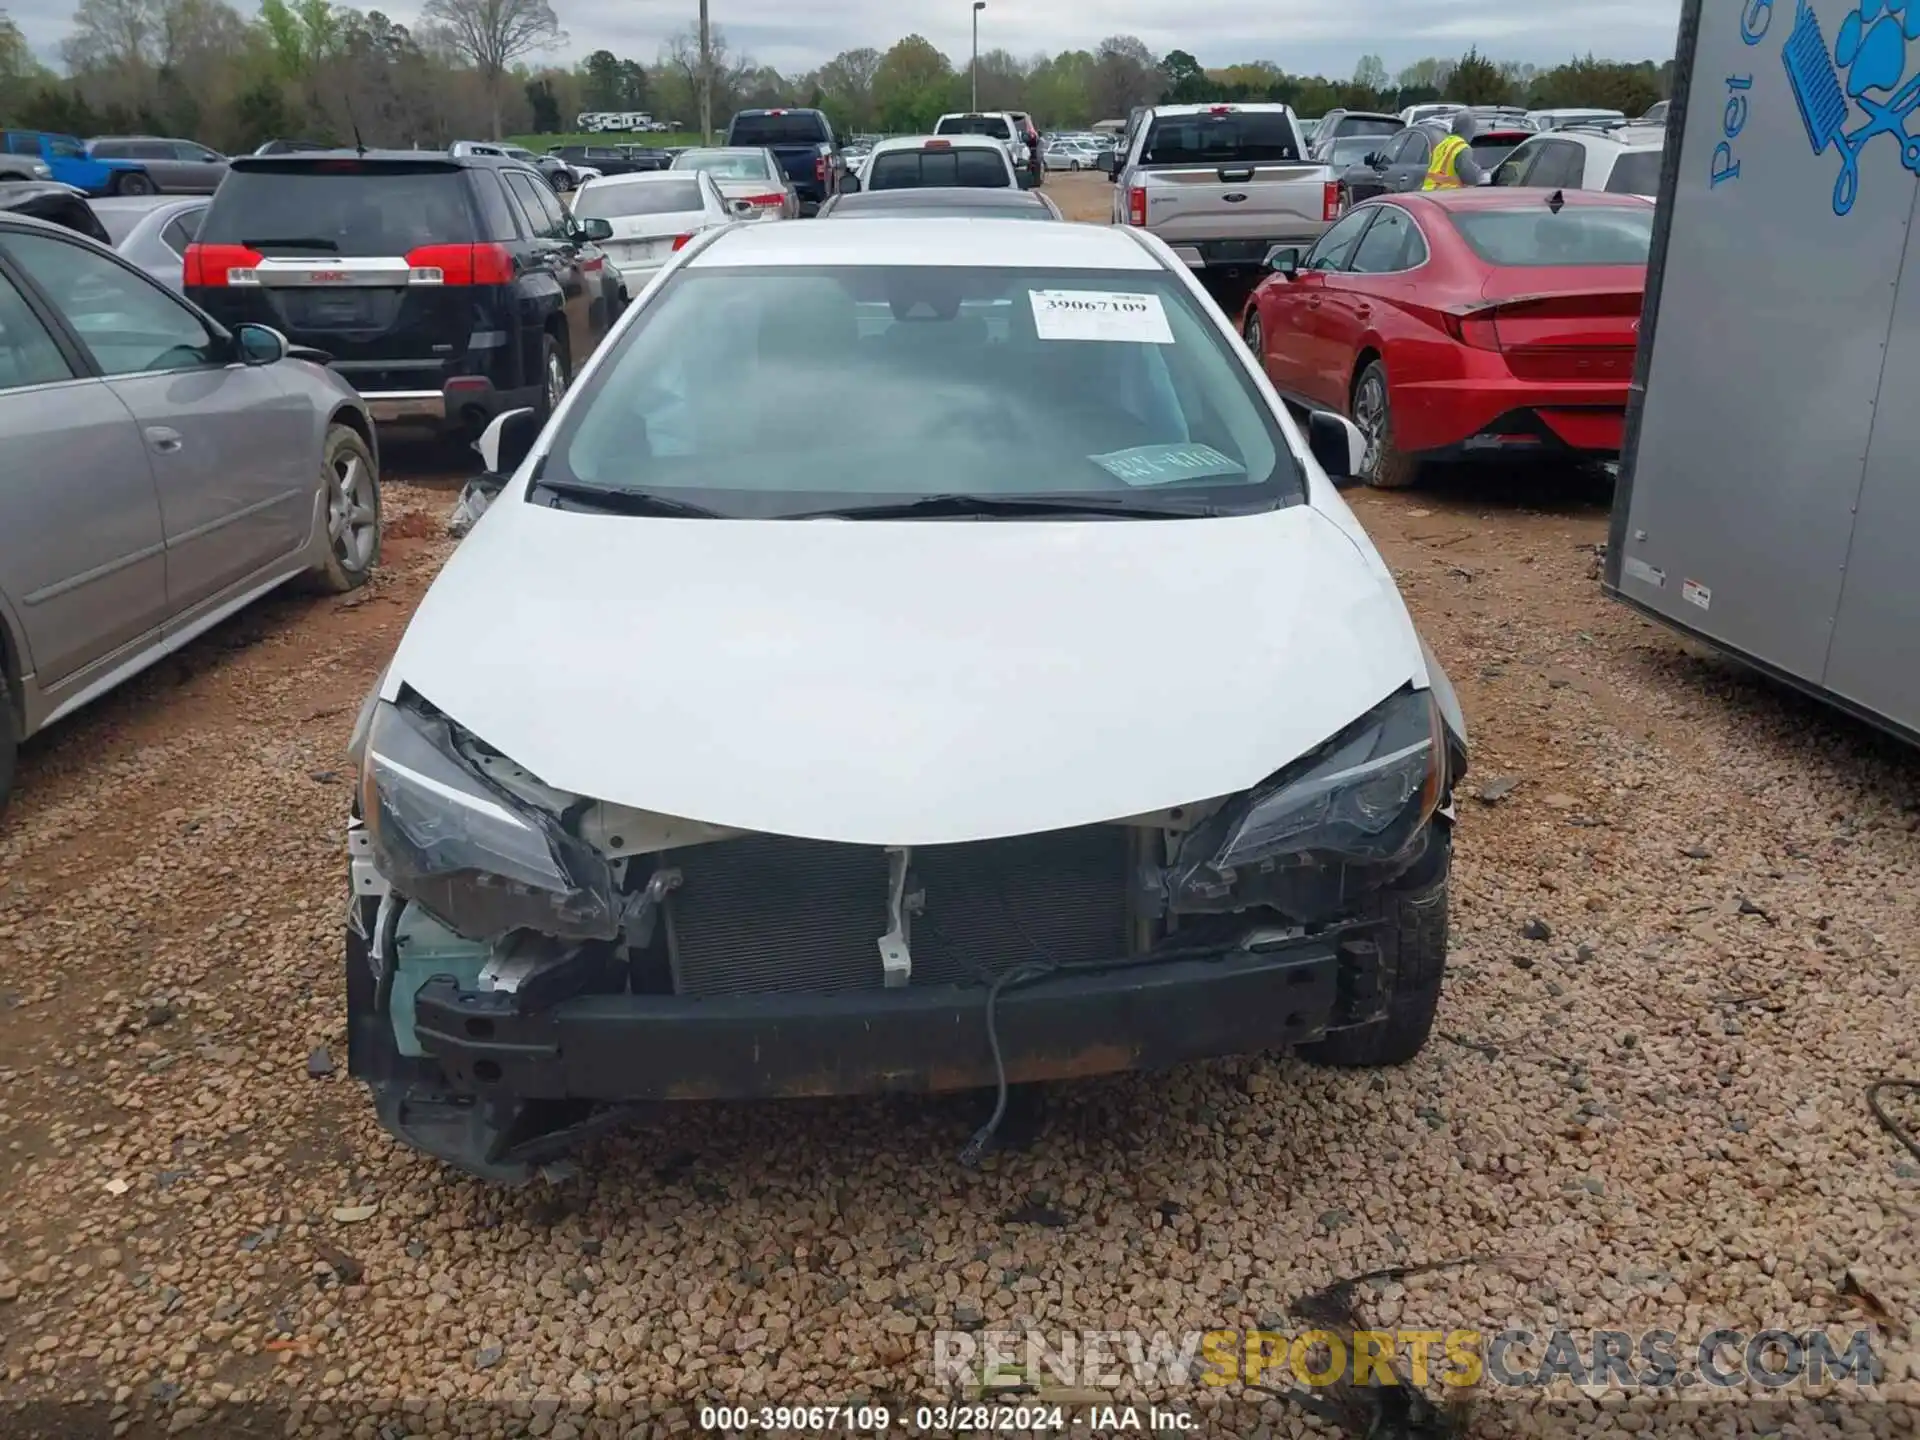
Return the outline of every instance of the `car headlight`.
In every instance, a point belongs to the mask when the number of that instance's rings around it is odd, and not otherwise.
[[[33,174],[39,179],[51,179],[53,171],[47,164],[40,162],[35,162],[32,167]]]
[[[1288,910],[1323,909],[1285,876],[1302,871],[1374,870],[1384,876],[1403,866],[1440,803],[1446,778],[1447,750],[1443,716],[1431,690],[1403,690],[1304,758],[1220,811],[1189,834],[1166,878],[1166,901],[1174,912],[1218,912],[1274,902]]]
[[[609,864],[603,855],[564,830],[555,816],[527,806],[488,782],[457,748],[452,727],[445,719],[420,715],[383,701],[374,705],[360,749],[360,805],[362,822],[371,835],[375,866],[394,887],[466,939],[487,940],[521,928],[565,939],[612,939],[619,933],[620,909]]]

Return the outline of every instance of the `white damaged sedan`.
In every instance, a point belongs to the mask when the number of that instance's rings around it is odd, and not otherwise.
[[[1332,415],[1298,428],[1230,327],[1163,243],[1126,228],[941,217],[866,226],[737,226],[702,234],[676,254],[589,365],[543,432],[508,445],[513,476],[428,592],[357,727],[347,964],[353,1066],[400,1137],[469,1171],[506,1180],[648,1102],[987,1087],[1008,1085],[1291,1047],[1330,1065],[1395,1065],[1422,1049],[1445,973],[1452,792],[1467,763],[1462,715],[1379,556],[1334,487],[1361,459],[1358,432]]]

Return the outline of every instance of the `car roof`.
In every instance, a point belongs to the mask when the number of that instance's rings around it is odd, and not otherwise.
[[[1222,110],[1253,112],[1288,112],[1292,107],[1280,102],[1220,102],[1216,103],[1188,103],[1147,107],[1157,116],[1206,115]],[[1345,114],[1365,114],[1370,112],[1346,111]]]
[[[234,169],[277,171],[284,174],[313,169],[343,159],[350,159],[375,169],[385,165],[414,164],[433,162],[452,168],[480,168],[500,165],[504,157],[482,154],[455,155],[443,150],[374,150],[358,151],[349,145],[322,150],[304,150],[268,155],[256,154],[234,157],[231,163]]]
[[[876,152],[885,149],[925,148],[929,144],[934,144],[942,148],[967,147],[1000,149],[1002,143],[990,136],[971,133],[962,133],[951,135],[918,135],[889,137],[877,143],[872,149]]]
[[[143,196],[111,196],[91,198],[89,202],[96,212],[123,213],[145,213],[176,207],[189,207],[195,204],[205,205],[211,201],[212,195],[155,194]]]
[[[610,175],[602,175],[585,181],[583,187],[606,188],[627,185],[655,185],[669,182],[683,184],[709,172],[692,170],[682,171],[668,170],[629,172]]]
[[[841,226],[812,223],[740,225],[721,230],[687,262],[690,268],[806,266],[880,266],[995,267],[1015,269],[1073,268],[1121,272],[1158,272],[1166,267],[1125,228],[1072,224],[1036,225],[1026,219],[902,217],[885,226]]]
[[[899,213],[909,215],[915,212],[936,210],[949,213],[979,215],[987,219],[992,212],[1038,212],[1052,216],[1045,201],[1035,192],[1015,189],[941,186],[853,192],[838,196],[833,203],[833,213]]]
[[[1596,143],[1617,146],[1625,150],[1657,150],[1664,147],[1666,132],[1664,127],[1652,125],[1642,126],[1625,125],[1595,126],[1573,125],[1539,133],[1545,136],[1563,138],[1591,144]]]
[[[31,200],[54,195],[86,201],[85,193],[63,183],[48,181],[29,181],[25,182],[10,182],[0,186],[0,217],[27,222],[38,225],[44,223],[36,219],[15,213],[14,207]],[[66,227],[49,224],[49,228],[66,232]]]
[[[1543,187],[1499,187],[1482,186],[1447,190],[1425,191],[1392,198],[1413,199],[1422,204],[1436,205],[1447,211],[1465,211],[1522,210],[1531,207],[1545,208],[1549,196],[1556,192]],[[1567,188],[1558,192],[1567,206],[1600,208],[1645,205],[1649,203],[1642,197],[1627,194]]]

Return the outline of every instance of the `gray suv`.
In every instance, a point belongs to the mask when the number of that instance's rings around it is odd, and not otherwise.
[[[203,145],[190,141],[158,137],[130,136],[126,137],[101,137],[88,142],[88,153],[95,158],[137,160],[158,189],[168,192],[213,193],[227,172],[227,158]]]
[[[264,326],[222,327],[104,247],[58,225],[0,212],[0,499],[0,805],[11,787],[19,741],[91,701],[281,583],[304,576],[333,593],[353,590],[373,573],[380,545],[380,498],[374,426],[363,402],[345,381]]]

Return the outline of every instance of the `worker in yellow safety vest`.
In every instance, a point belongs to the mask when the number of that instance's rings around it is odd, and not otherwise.
[[[1483,182],[1484,172],[1472,157],[1470,143],[1477,132],[1477,122],[1470,112],[1461,111],[1454,118],[1450,133],[1434,146],[1422,188],[1429,191],[1476,186]]]

